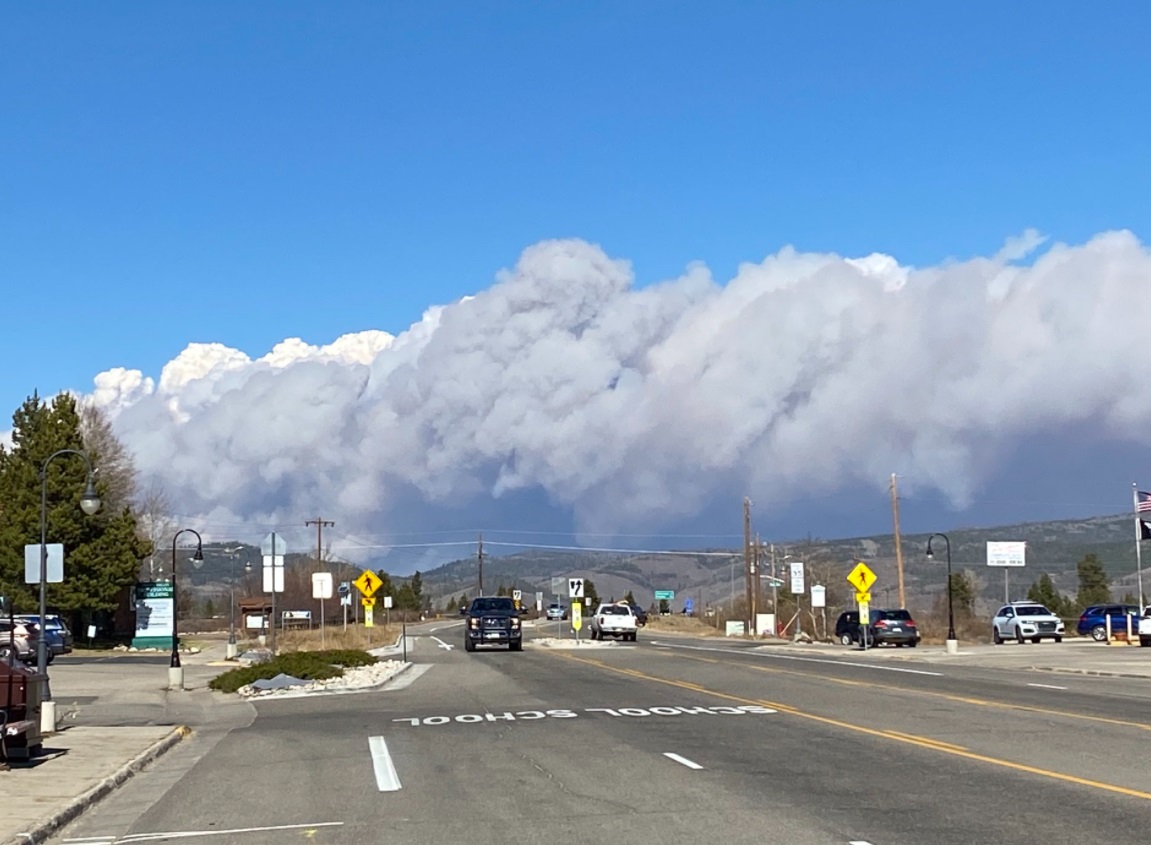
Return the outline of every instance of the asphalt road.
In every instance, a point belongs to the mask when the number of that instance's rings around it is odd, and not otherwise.
[[[1151,776],[1139,745],[1151,730],[1151,681],[1119,678],[1053,678],[1046,673],[902,662],[847,651],[828,658],[712,641],[643,635],[636,646],[463,653],[457,624],[444,629],[420,628],[410,658],[417,664],[388,689],[364,694],[260,701],[255,719],[191,741],[63,832],[59,840],[71,845],[209,837],[215,842],[257,845],[298,841],[339,845],[395,838],[406,843],[625,840],[813,845],[969,845],[1002,841],[1046,843],[1143,840],[1151,823]]]

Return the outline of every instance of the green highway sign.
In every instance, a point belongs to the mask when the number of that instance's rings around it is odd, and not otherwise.
[[[673,600],[675,597],[675,592],[672,590],[656,590],[654,594],[655,600]]]

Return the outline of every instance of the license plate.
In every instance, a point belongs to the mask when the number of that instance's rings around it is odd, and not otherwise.
[[[902,628],[900,627],[893,627],[892,630],[894,632],[902,632]]]
[[[499,632],[488,632],[484,634],[486,638],[499,638],[502,634]]]

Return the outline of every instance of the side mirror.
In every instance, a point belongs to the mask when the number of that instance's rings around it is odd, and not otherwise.
[[[0,595],[0,614],[7,615],[9,608],[8,600],[6,596]]]

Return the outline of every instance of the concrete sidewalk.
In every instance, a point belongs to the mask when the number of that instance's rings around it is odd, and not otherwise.
[[[222,707],[249,707],[246,703],[209,691],[207,682],[233,664],[223,661],[225,643],[210,643],[201,654],[180,656],[185,670],[185,690],[168,691],[168,657],[157,653],[82,652],[58,658],[50,669],[51,694],[57,703],[58,731],[44,737],[43,752],[30,761],[14,761],[8,771],[0,771],[0,845],[37,845],[192,733],[195,726],[209,723]]]

